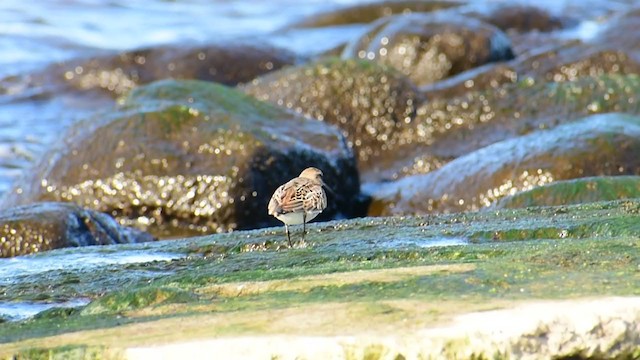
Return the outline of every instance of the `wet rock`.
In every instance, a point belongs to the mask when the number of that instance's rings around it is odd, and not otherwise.
[[[563,181],[554,182],[544,186],[538,187],[503,198],[496,203],[494,207],[501,208],[515,208],[537,206],[548,206],[570,204],[576,204],[600,201],[608,201],[620,199],[636,198],[640,197],[640,176],[603,176],[601,177],[589,177]]]
[[[507,63],[492,63],[472,69],[468,70],[456,75],[440,81],[420,87],[420,90],[427,99],[447,99],[462,96],[467,93],[473,91],[484,91],[495,90],[505,85],[516,83],[519,77],[515,68]]]
[[[512,50],[516,57],[526,56],[531,53],[538,53],[553,46],[560,46],[572,39],[561,31],[577,27],[580,19],[571,12],[562,11],[556,8],[554,13],[539,7],[521,4],[497,3],[472,3],[459,11],[463,15],[473,17],[495,26],[505,32],[510,40]]]
[[[369,23],[383,17],[395,14],[406,14],[414,12],[432,12],[459,6],[466,3],[459,1],[443,1],[433,0],[423,1],[402,0],[398,1],[387,1],[349,6],[322,14],[316,14],[293,25],[291,27],[301,28],[308,27],[322,27],[344,25],[359,23]]]
[[[640,62],[635,55],[615,46],[605,46],[601,44],[579,44],[575,46],[568,46],[528,58],[515,66],[521,78],[526,77],[551,81],[571,81],[588,76],[598,76],[606,74],[637,74],[640,70]]]
[[[492,62],[509,60],[513,58],[508,37],[498,28],[476,19],[447,13],[443,14],[415,14],[386,17],[374,22],[364,35],[348,44],[342,54],[342,58],[355,58],[373,60],[396,68],[409,77],[419,86],[432,83],[475,67]]]
[[[560,180],[572,179],[587,176],[618,175],[640,175],[640,159],[637,155],[640,151],[640,117],[621,114],[605,114],[593,116],[549,130],[542,130],[520,137],[499,142],[462,156],[427,174],[408,177],[392,183],[365,186],[365,191],[371,194],[373,199],[369,215],[386,215],[477,210],[482,207],[490,205],[502,197]]]
[[[368,182],[393,179],[434,170],[451,160],[496,142],[525,134],[538,129],[546,129],[592,114],[611,112],[639,113],[640,76],[632,75],[604,75],[596,77],[587,77],[572,81],[558,83],[552,82],[536,82],[532,79],[501,86],[493,91],[468,92],[462,96],[449,99],[432,99],[419,106],[415,119],[390,142],[401,144],[378,163],[385,164],[382,171],[361,173],[363,181]]]
[[[379,64],[367,61],[329,59],[328,60],[299,67],[287,68],[258,78],[241,88],[244,92],[264,101],[283,106],[310,117],[338,126],[349,140],[349,144],[355,148],[361,170],[376,166],[375,159],[394,147],[394,134],[411,122],[415,112],[415,107],[420,98],[411,82],[395,70]]]
[[[605,44],[613,48],[633,50],[637,52],[640,48],[640,35],[637,30],[640,25],[640,6],[635,6],[618,13],[610,17],[603,27],[604,27],[594,38],[591,42],[597,44]]]
[[[525,80],[540,82],[552,81],[556,82],[573,81],[586,77],[596,77],[604,75],[632,75],[640,73],[640,62],[635,54],[631,51],[620,49],[602,44],[587,44],[577,41],[563,43],[548,50],[526,56],[522,56],[516,60],[505,63],[490,65],[468,71],[442,82],[421,87],[421,91],[429,98],[443,98],[463,95],[470,91],[487,91],[496,89],[503,85]]]
[[[640,9],[619,15],[614,16],[605,23],[602,30],[593,38],[585,40],[572,39],[570,35],[555,33],[532,33],[515,35],[520,40],[512,40],[515,51],[518,55],[516,59],[500,65],[488,66],[463,73],[444,82],[423,86],[423,90],[429,98],[459,96],[469,91],[488,91],[504,84],[527,79],[538,81],[572,81],[584,77],[592,77],[610,74],[632,75],[640,73],[640,58],[638,54],[640,47],[640,38],[634,29],[640,26]],[[513,76],[503,76],[506,68]]]
[[[7,198],[5,203],[22,204],[45,200],[68,201],[111,214],[122,223],[136,226],[163,237],[224,231],[274,225],[279,222],[266,214],[267,203],[276,187],[299,174],[307,166],[316,166],[324,171],[325,181],[337,194],[329,199],[330,207],[323,214],[323,218],[355,216],[359,185],[353,154],[338,130],[324,123],[308,119],[256,100],[233,89],[210,82],[165,80],[135,89],[124,101],[122,107],[103,117],[81,123],[74,127]]]
[[[108,215],[71,204],[47,202],[5,209],[0,214],[0,257],[9,257],[45,251],[59,248],[98,245],[145,242],[154,240],[150,234],[134,229],[120,226],[115,220]]]
[[[85,59],[70,61],[49,67],[41,73],[29,75],[31,87],[42,88],[44,93],[54,94],[60,86],[76,90],[100,90],[113,97],[121,95],[139,85],[166,78],[208,80],[230,85],[247,82],[260,75],[296,62],[296,56],[286,50],[262,45],[240,44],[215,44],[203,46],[173,45],[134,50],[116,54],[108,53]]]
[[[92,298],[91,305],[70,312],[45,313],[25,321],[4,323],[0,328],[3,353],[12,358],[101,359],[120,354],[139,359],[176,358],[199,358],[204,349],[246,359],[250,347],[254,358],[270,357],[316,359],[376,359],[459,358],[537,358],[634,359],[640,340],[640,298],[637,294],[640,257],[640,199],[583,205],[536,208],[415,217],[364,218],[311,225],[306,247],[287,251],[265,245],[286,242],[274,229],[202,237],[183,241],[130,245],[122,251],[116,248],[106,257],[159,251],[184,255],[174,261],[139,260],[135,263],[97,263],[88,271],[86,266],[71,266],[58,271],[28,266],[42,260],[50,262],[67,260],[69,252],[15,262],[23,264],[1,278],[0,297],[4,306],[27,299]],[[79,343],[105,347],[93,354],[69,351]],[[82,251],[83,259],[101,259],[106,254],[96,247]],[[204,259],[200,255],[215,250],[221,257]],[[127,341],[113,345],[114,334]],[[308,333],[323,333],[322,337],[308,337]]]
[[[473,10],[469,11],[465,9],[460,12],[465,15],[475,17],[493,25],[504,31],[527,32],[535,31],[538,32],[549,32],[555,30],[560,29],[564,26],[563,21],[571,24],[572,22],[567,19],[562,19],[550,13],[545,9],[539,7],[528,5],[502,3],[492,4],[483,3],[481,6],[471,5]]]

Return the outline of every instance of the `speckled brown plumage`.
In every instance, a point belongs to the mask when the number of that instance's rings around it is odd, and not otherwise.
[[[306,229],[305,226],[307,222],[313,219],[323,211],[327,206],[327,199],[323,188],[322,171],[314,167],[310,167],[301,172],[299,177],[293,179],[277,188],[270,201],[268,207],[268,213],[284,223],[288,241],[291,247],[291,243],[288,225],[297,224],[303,224],[303,240]]]

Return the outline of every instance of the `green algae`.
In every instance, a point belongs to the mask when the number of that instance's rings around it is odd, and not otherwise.
[[[640,197],[640,176],[602,176],[600,177],[589,177],[563,181],[559,181],[516,194],[500,200],[495,206],[498,208],[513,208],[533,206],[547,206],[569,204],[575,204],[598,201],[607,201],[630,198],[635,198]]]
[[[170,261],[110,266],[89,271],[69,270],[62,274],[33,274],[2,285],[0,291],[4,300],[35,298],[58,299],[71,295],[96,299],[82,309],[51,310],[26,321],[0,323],[0,344],[89,329],[108,329],[118,325],[151,321],[163,318],[284,309],[294,306],[336,303],[354,303],[377,304],[381,301],[410,300],[444,304],[456,301],[482,303],[497,300],[559,299],[598,295],[640,295],[640,199],[568,206],[497,210],[481,212],[420,217],[366,218],[315,224],[310,225],[306,243],[288,249],[281,228],[239,232],[145,245],[149,250],[161,245],[165,251],[184,254],[183,258]],[[275,280],[289,282],[302,278],[300,288],[265,287],[262,291],[233,294],[222,293],[217,286],[267,285]],[[365,271],[380,271],[423,266],[445,266],[437,271],[420,272],[385,280],[367,276]],[[220,328],[216,334],[232,334],[261,331],[265,325],[257,322]],[[468,245],[427,247],[423,244],[445,237],[469,239]],[[327,276],[335,274],[342,280],[362,273],[366,274],[356,281],[341,282]],[[388,311],[378,306],[367,306],[365,313],[378,314]],[[122,249],[133,249],[140,245],[127,245]]]
[[[131,290],[125,290],[118,292],[112,293],[102,297],[86,306],[81,312],[81,315],[110,314],[117,314],[132,310],[173,303],[186,303],[198,300],[193,294],[179,289],[156,287],[148,287],[146,288]]]
[[[66,346],[51,348],[44,348],[30,349],[22,351],[14,356],[13,360],[21,360],[25,359],[34,360],[59,360],[68,359],[91,360],[115,360],[124,359],[124,356],[115,351],[111,350],[104,346],[82,346]]]
[[[212,82],[196,80],[160,80],[145,86],[136,88],[120,101],[123,110],[135,109],[140,110],[150,109],[154,110],[178,107],[183,111],[193,114],[200,112],[216,115],[221,115],[227,113],[248,117],[253,120],[258,116],[270,118],[283,116],[282,110],[260,101],[233,88]]]

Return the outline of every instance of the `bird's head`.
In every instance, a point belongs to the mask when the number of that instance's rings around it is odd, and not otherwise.
[[[332,194],[335,194],[333,190],[324,183],[323,178],[323,173],[320,169],[313,167],[309,167],[302,171],[299,177],[313,180],[319,183]]]
[[[321,170],[314,167],[309,167],[302,171],[299,177],[317,181],[318,182],[324,185],[323,180],[323,173]]]

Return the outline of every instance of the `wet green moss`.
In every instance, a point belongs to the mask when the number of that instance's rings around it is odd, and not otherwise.
[[[126,290],[109,294],[98,299],[88,305],[81,311],[81,315],[112,314],[118,314],[127,311],[167,304],[176,303],[185,303],[197,301],[197,297],[193,294],[179,289],[155,287],[149,287],[140,289]]]
[[[121,100],[122,109],[126,110],[131,109],[143,110],[148,109],[164,109],[174,107],[180,112],[186,112],[196,116],[199,112],[216,115],[222,114],[226,112],[236,115],[246,115],[253,119],[256,115],[269,118],[282,116],[282,111],[233,88],[212,82],[195,80],[161,80],[145,86],[136,88]]]
[[[534,206],[547,206],[584,203],[598,201],[607,201],[630,198],[636,198],[640,197],[640,176],[603,176],[601,177],[594,177],[582,178],[564,181],[559,181],[527,191],[516,194],[503,199],[496,204],[496,208],[514,208]]]
[[[45,298],[49,299],[66,298],[69,294],[97,299],[83,309],[51,310],[27,321],[0,324],[0,342],[9,342],[89,329],[109,328],[122,324],[155,320],[163,317],[190,316],[206,313],[229,313],[290,308],[294,306],[335,303],[355,303],[376,304],[389,300],[413,300],[431,303],[460,302],[481,303],[498,300],[556,299],[600,295],[640,295],[640,247],[640,199],[568,206],[497,210],[483,212],[420,217],[390,218],[366,218],[309,225],[307,244],[288,249],[281,228],[258,230],[164,242],[160,244],[128,245],[119,248],[126,252],[144,246],[151,251],[161,247],[164,251],[182,253],[185,257],[177,260],[113,266],[85,271],[68,270],[64,273],[31,275],[1,286],[3,299]],[[440,271],[413,274],[385,280],[366,276],[356,281],[340,282],[322,276],[340,273],[339,278],[348,278],[359,270],[379,270],[431,265],[444,266]],[[316,276],[322,281],[300,281],[300,288],[265,287],[259,291],[230,295],[217,290],[216,286],[228,286],[231,290],[245,284],[267,284],[271,281],[299,279]],[[468,245],[428,247],[429,243],[444,238],[467,239]],[[243,333],[242,329],[231,327],[220,332]],[[385,310],[378,307],[369,307],[372,314]],[[252,324],[251,331],[259,331],[262,325]]]
[[[122,354],[102,346],[84,346],[67,346],[51,348],[41,348],[24,350],[20,352],[13,357],[13,360],[41,360],[64,359],[91,360],[114,360],[125,359]]]
[[[63,321],[68,318],[76,315],[81,312],[82,307],[64,307],[60,308],[52,308],[41,312],[37,314],[33,317],[34,320],[38,320],[49,319],[56,321]]]

